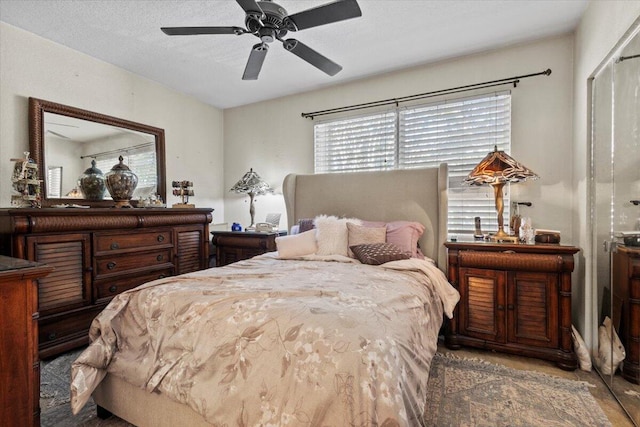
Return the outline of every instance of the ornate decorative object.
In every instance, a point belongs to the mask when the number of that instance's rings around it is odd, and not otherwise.
[[[138,182],[138,176],[128,168],[123,162],[123,157],[119,155],[119,163],[115,165],[106,175],[106,186],[113,200],[116,202],[115,207],[120,208],[124,207],[131,208],[130,201]]]
[[[230,189],[230,192],[244,193],[250,196],[250,213],[251,223],[249,227],[254,227],[255,210],[254,199],[255,195],[262,195],[268,193],[272,193],[273,191],[269,184],[262,180],[262,178],[255,172],[251,168],[249,172],[245,173],[243,177]]]
[[[172,207],[177,208],[194,208],[196,205],[188,203],[190,196],[194,196],[193,186],[193,182],[189,181],[172,181],[172,187],[173,189],[172,194],[181,198],[181,202],[172,205]]]
[[[29,152],[24,152],[25,157],[20,159],[10,159],[15,162],[14,169],[12,176],[12,185],[16,194],[12,194],[11,199],[11,205],[18,207],[41,207],[41,180],[39,179],[38,166],[33,160],[29,158]]]
[[[85,170],[78,180],[78,185],[84,197],[89,200],[102,200],[106,189],[105,177],[101,170],[96,167],[96,163],[95,159],[91,161],[91,167]]]
[[[489,153],[469,174],[464,182],[474,185],[480,185],[489,184],[494,188],[495,206],[497,211],[498,229],[497,233],[491,239],[495,241],[510,241],[517,242],[519,237],[508,235],[503,228],[504,224],[503,217],[504,204],[503,199],[503,187],[508,182],[512,183],[524,181],[528,179],[537,179],[540,177],[532,171],[515,160],[503,151],[499,151],[495,145],[494,151]]]

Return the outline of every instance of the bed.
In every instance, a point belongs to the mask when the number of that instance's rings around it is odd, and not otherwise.
[[[327,215],[383,222],[401,220],[423,224],[425,230],[419,240],[419,248],[426,260],[414,257],[373,266],[364,264],[349,256],[308,255],[281,260],[278,251],[226,266],[154,281],[117,296],[93,322],[90,333],[92,343],[72,365],[72,410],[77,413],[92,394],[101,415],[112,413],[138,426],[264,425],[401,426],[421,425],[429,369],[444,315],[451,316],[459,296],[444,278],[445,260],[447,169],[445,164],[437,168],[340,174],[288,175],[282,183],[290,229],[300,219]]]

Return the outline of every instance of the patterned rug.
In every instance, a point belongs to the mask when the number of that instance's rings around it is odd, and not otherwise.
[[[589,427],[603,427],[612,425],[588,390],[588,383],[560,378],[535,372],[516,370],[477,359],[462,358],[451,353],[436,353],[432,363],[424,425],[442,427],[510,427],[523,426],[568,427],[572,426]],[[115,417],[100,421],[96,416],[95,404],[91,400],[76,417],[71,414],[69,403],[70,364],[81,351],[71,352],[49,361],[43,361],[41,368],[41,427],[126,427],[131,425]]]
[[[563,427],[612,426],[603,411],[588,390],[589,385],[585,382],[569,380],[535,372],[518,370],[475,359],[462,359],[451,353],[437,353],[432,362],[428,390],[427,407],[425,411],[425,426],[479,426],[504,427],[527,426]]]

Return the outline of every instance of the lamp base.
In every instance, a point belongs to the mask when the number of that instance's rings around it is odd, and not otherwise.
[[[501,242],[518,243],[520,239],[516,236],[509,235],[502,230],[500,230],[495,234],[491,236],[490,235],[490,240],[496,242]]]

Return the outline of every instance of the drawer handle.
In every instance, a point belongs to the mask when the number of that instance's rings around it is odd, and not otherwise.
[[[159,242],[163,242],[164,240],[164,236],[162,235],[158,235],[157,237],[157,241]]]
[[[55,332],[51,332],[50,334],[49,332],[48,338],[49,340],[53,340],[56,339],[57,335]]]
[[[508,310],[514,310],[514,305],[512,304],[508,304],[507,306]]]
[[[506,250],[501,253],[510,254],[515,254],[516,252],[512,250]]]
[[[160,274],[158,277],[158,279],[162,279],[166,277],[164,274]]]
[[[156,261],[162,261],[163,259],[163,255],[158,255],[156,259],[158,260]]]
[[[116,292],[117,290],[117,286],[115,285],[111,285],[113,286],[109,287],[109,291],[112,293]]]
[[[504,306],[502,305],[498,305],[497,308],[497,310],[502,311],[504,311]]]
[[[113,242],[110,247],[112,250],[119,249],[119,244],[117,242]]]
[[[116,267],[116,263],[114,262],[110,262],[107,264],[107,268],[110,270],[112,270]]]

